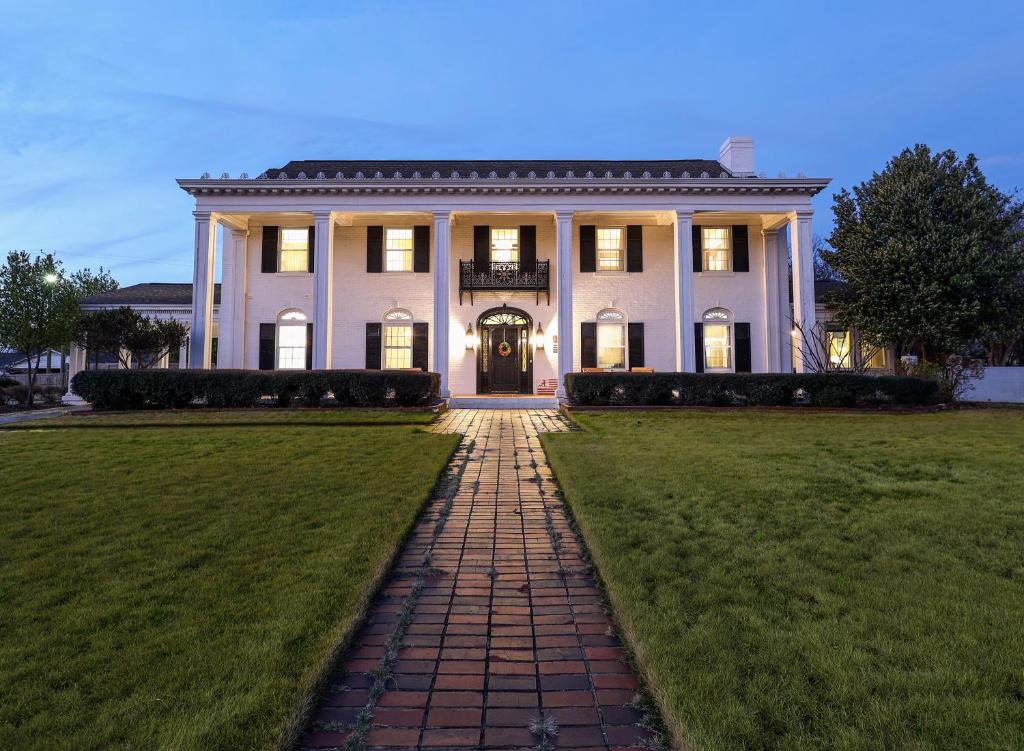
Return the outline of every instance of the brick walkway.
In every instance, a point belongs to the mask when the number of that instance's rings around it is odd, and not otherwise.
[[[578,540],[570,528],[538,438],[538,432],[569,430],[569,425],[557,412],[537,410],[454,410],[433,425],[435,431],[466,435],[401,555],[391,579],[373,605],[366,623],[314,715],[312,725],[301,745],[305,748],[380,747],[413,749],[524,748],[623,749],[640,747],[648,739],[633,701],[638,683],[625,663],[594,580],[587,575]]]

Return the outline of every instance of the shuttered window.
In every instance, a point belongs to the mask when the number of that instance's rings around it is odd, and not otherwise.
[[[728,228],[720,227],[702,227],[703,271],[727,271],[731,270],[730,233]]]
[[[385,269],[389,272],[413,271],[413,228],[387,228],[385,243]]]
[[[278,270],[282,272],[307,272],[309,265],[309,231],[307,227],[301,228],[281,228],[280,233],[280,240]]]
[[[297,311],[290,311],[281,315],[278,321],[277,332],[277,369],[305,369],[307,365],[307,320],[305,315]]]
[[[722,308],[714,308],[705,312],[702,318],[703,361],[704,371],[730,371],[734,369],[734,356],[733,327],[730,313]]]
[[[596,231],[597,255],[597,271],[624,271],[624,232],[622,227],[598,227]]]
[[[596,367],[607,369],[624,369],[626,365],[626,345],[627,341],[625,316],[621,311],[610,309],[601,311],[597,316],[597,329],[596,333],[597,359]]]
[[[387,324],[384,328],[384,367],[389,369],[400,368],[412,368],[412,346],[413,336],[411,324]]]
[[[495,262],[519,262],[519,230],[514,228],[492,228],[491,233],[491,242],[490,261]]]

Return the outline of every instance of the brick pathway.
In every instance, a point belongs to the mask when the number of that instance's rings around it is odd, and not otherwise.
[[[466,435],[355,642],[315,713],[311,727],[301,744],[305,748],[381,747],[415,749],[515,748],[634,749],[648,741],[639,712],[631,706],[637,686],[615,637],[594,580],[588,576],[578,541],[569,526],[538,438],[538,432],[569,430],[569,425],[557,412],[542,410],[453,410],[434,423],[433,430]]]

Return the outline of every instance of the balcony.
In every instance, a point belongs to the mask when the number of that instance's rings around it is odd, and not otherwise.
[[[536,261],[528,266],[517,262],[491,262],[482,266],[476,264],[474,260],[460,261],[459,292],[460,306],[462,302],[464,293],[468,293],[472,305],[474,293],[482,291],[514,291],[535,293],[538,305],[541,292],[545,294],[550,305],[550,261]]]

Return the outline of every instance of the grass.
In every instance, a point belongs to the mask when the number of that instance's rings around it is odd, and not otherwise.
[[[581,433],[545,434],[542,440],[628,639],[679,745],[697,749],[1020,749],[1024,741],[1024,411],[988,410],[926,414],[818,414],[750,411],[720,412],[580,414]]]
[[[76,416],[0,430],[0,724],[0,749],[267,749],[276,747],[326,662],[353,625],[394,550],[410,528],[458,437],[429,434],[420,427],[429,415],[370,412],[249,411]]]

